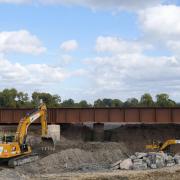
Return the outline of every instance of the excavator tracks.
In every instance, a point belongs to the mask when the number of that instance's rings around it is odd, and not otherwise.
[[[17,166],[21,166],[21,165],[36,161],[37,160],[39,159],[39,155],[37,153],[33,153],[33,154],[21,156],[13,158],[8,161],[8,166],[13,168]]]

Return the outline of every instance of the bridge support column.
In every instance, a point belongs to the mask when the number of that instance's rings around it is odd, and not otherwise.
[[[96,141],[104,141],[104,124],[102,123],[94,123],[93,126],[93,140]]]
[[[60,125],[56,125],[52,124],[54,125],[48,125],[48,135],[53,138],[53,139],[55,143],[60,141],[60,131],[61,133],[60,129]]]

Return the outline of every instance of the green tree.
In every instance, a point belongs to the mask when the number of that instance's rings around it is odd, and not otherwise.
[[[104,105],[104,107],[111,107],[112,105],[112,99],[108,99],[106,98],[102,100],[102,101]]]
[[[65,108],[71,107],[75,107],[75,104],[73,99],[67,99],[69,100],[65,100],[61,103],[61,107],[67,107]]]
[[[78,107],[83,108],[87,107],[91,107],[91,105],[86,102],[88,101],[85,100],[83,100],[78,103]]]
[[[13,88],[14,89],[5,89],[1,92],[0,93],[0,107],[4,107],[8,108],[6,107],[11,107],[15,108],[16,106],[16,100],[17,94],[17,90]]]
[[[156,100],[157,98],[156,105],[159,107],[172,107],[176,106],[176,104],[173,100],[169,99],[169,95],[164,93],[156,95]]]
[[[113,99],[112,102],[111,107],[122,107],[123,106],[123,102],[121,100],[117,99]]]
[[[178,101],[176,104],[177,107],[180,107],[180,103]]]
[[[150,107],[152,107],[154,104],[153,100],[151,95],[147,93],[145,93],[145,94],[141,96],[140,103],[141,106]]]
[[[16,98],[16,107],[19,108],[29,108],[34,106],[32,104],[29,100],[29,98],[27,93],[19,92],[18,91]]]
[[[94,107],[105,107],[105,106],[104,102],[100,99],[96,99],[98,100],[94,101]]]
[[[131,98],[127,99],[127,100],[124,104],[123,106],[126,107],[137,107],[139,104],[138,99],[134,98]]]
[[[60,96],[56,95],[52,95],[49,93],[43,93],[45,92],[41,93],[37,92],[33,92],[32,97],[32,103],[34,106],[38,106],[36,105],[40,104],[41,99],[45,104],[46,102],[47,107],[51,108],[52,107],[60,107],[60,104],[61,100]]]

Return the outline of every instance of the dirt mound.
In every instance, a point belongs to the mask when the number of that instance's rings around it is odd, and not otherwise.
[[[109,169],[110,164],[118,160],[121,158],[127,157],[125,153],[128,151],[124,148],[119,148],[123,146],[123,145],[119,143],[86,143],[82,144],[76,144],[77,147],[73,147],[71,143],[71,148],[66,145],[67,149],[61,150],[57,150],[58,152],[51,154],[48,156],[41,159],[40,161],[19,167],[15,169],[20,170],[28,174],[40,173],[55,173],[59,172],[78,171],[84,171],[82,172],[91,171],[98,171],[102,170]],[[62,147],[58,147],[59,149]]]

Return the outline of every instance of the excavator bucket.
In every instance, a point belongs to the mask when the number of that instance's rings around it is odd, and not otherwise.
[[[46,150],[47,148],[47,150],[50,149],[54,149],[55,148],[55,144],[52,137],[41,137],[41,147]]]

